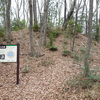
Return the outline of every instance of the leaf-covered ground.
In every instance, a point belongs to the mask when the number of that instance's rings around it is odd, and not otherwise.
[[[30,57],[29,52],[30,52],[29,33],[30,32],[26,29],[16,32],[12,32],[13,38],[12,44],[20,43],[20,74],[19,79],[20,77],[19,84],[20,85],[16,85],[16,70],[17,64],[15,63],[0,63],[0,100],[100,100],[99,95],[100,97],[100,87],[95,85],[92,90],[88,89],[80,89],[80,87],[74,88],[73,89],[69,88],[66,82],[68,79],[75,78],[75,76],[79,74],[81,70],[76,61],[74,63],[73,56],[65,56],[67,57],[62,56],[63,44],[64,38],[62,34],[57,38],[55,39],[54,44],[57,48],[58,46],[58,51],[51,51],[43,46],[42,49],[42,56],[38,58],[32,57]],[[91,64],[90,63],[91,68],[94,68],[96,66],[100,66],[100,45],[95,42],[93,42],[92,45],[91,54],[90,58]],[[81,49],[86,47],[87,37],[81,34],[79,34],[75,42],[75,54],[79,55]],[[35,47],[36,52],[38,49],[39,32],[33,32],[34,41]],[[66,40],[66,49],[70,50],[70,40],[68,37]],[[5,43],[6,42],[2,43],[5,44]]]

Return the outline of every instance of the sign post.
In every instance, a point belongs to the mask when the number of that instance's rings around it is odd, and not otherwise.
[[[20,45],[21,44],[17,43],[17,83],[15,84],[19,84],[19,51]]]
[[[17,62],[17,80],[16,84],[19,84],[19,53],[20,45],[18,42],[17,45],[0,45],[0,62]]]

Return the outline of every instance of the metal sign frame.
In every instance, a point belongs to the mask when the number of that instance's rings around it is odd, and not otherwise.
[[[18,43],[14,45],[18,46],[17,47],[17,73],[16,77],[17,75],[16,80],[16,84],[19,84],[19,56],[20,52],[19,54],[20,48],[20,44]],[[7,46],[7,45],[0,44],[0,46]],[[9,45],[13,45],[15,44],[11,44]],[[1,48],[2,48],[3,47],[1,47]]]

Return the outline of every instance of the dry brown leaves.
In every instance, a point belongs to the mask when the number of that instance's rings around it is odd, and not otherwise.
[[[73,59],[69,56],[66,57],[62,56],[63,44],[63,37],[61,34],[55,41],[55,46],[58,47],[58,51],[54,52],[49,51],[47,48],[42,47],[42,53],[45,54],[45,55],[39,58],[31,57],[27,54],[30,52],[29,33],[28,29],[26,29],[16,32],[12,32],[13,37],[14,41],[12,41],[12,44],[20,43],[20,80],[19,85],[16,85],[16,68],[17,64],[15,63],[0,63],[0,100],[81,100],[81,96],[79,96],[79,94],[75,94],[75,90],[74,90],[70,92],[66,84],[66,89],[63,94],[63,88],[65,84],[66,80],[72,78],[79,73],[79,67],[75,66],[72,66]],[[78,48],[82,46],[85,47],[85,46],[87,39],[86,37],[80,34],[79,36],[80,37],[76,39],[76,46],[77,44],[76,50],[78,50]],[[35,48],[37,51],[38,43],[38,37],[39,33],[37,32],[32,34],[34,35],[34,40]],[[96,63],[94,61],[93,64],[100,65],[97,62],[100,62],[99,60],[100,56],[99,53],[98,53],[94,52],[92,56],[96,56],[92,59],[96,60]],[[99,52],[100,46],[95,46],[95,47],[97,50]],[[69,43],[67,48],[69,48]],[[82,93],[80,93],[83,97]],[[23,72],[26,71],[27,73]]]

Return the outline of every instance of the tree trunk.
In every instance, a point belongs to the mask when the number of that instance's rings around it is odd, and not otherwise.
[[[7,5],[6,14],[6,26],[7,38],[7,44],[10,44],[11,42],[11,30],[10,17],[10,12],[11,4],[11,0],[9,0]]]
[[[37,13],[36,6],[37,8],[36,0],[33,0],[33,7],[34,19],[34,23],[37,24]]]
[[[48,10],[48,6],[45,5],[49,5],[50,0],[46,3],[46,0],[45,0],[44,5],[44,39],[43,43],[45,47],[46,45],[46,39],[47,27],[47,17],[48,13],[47,15]]]
[[[67,10],[66,4],[66,0],[64,0],[64,6],[65,4],[64,9],[64,22],[65,24],[66,16],[66,8]]]
[[[71,17],[73,14],[76,3],[76,0],[74,0],[73,4],[71,6],[70,12],[68,13],[67,18],[66,18],[64,23],[63,24],[63,28],[65,29],[68,21]]]
[[[32,0],[29,0],[29,4],[30,16],[30,25],[29,29],[30,37],[30,44],[31,52],[31,56],[34,56],[35,55],[35,51],[33,41],[33,18],[32,5]]]
[[[81,20],[81,24],[83,24],[83,19],[84,11],[86,0],[84,0],[84,3],[82,11]]]
[[[98,23],[98,5],[99,1],[97,0],[96,1],[96,33],[95,37],[96,41],[99,41],[99,36]]]
[[[100,8],[99,10],[99,45],[100,43]]]
[[[23,15],[25,21],[25,0],[23,0]]]
[[[72,43],[73,41],[72,46],[72,51],[74,51],[74,46],[76,35],[77,22],[78,17],[77,19],[78,15],[77,17],[79,9],[79,8],[81,4],[82,0],[81,0],[79,6],[78,4],[78,8],[76,10],[76,18],[75,23],[74,34],[73,39]]]
[[[86,35],[88,35],[88,24],[87,13],[87,4],[86,7],[86,16],[85,20],[86,26]]]
[[[40,12],[39,1],[37,0],[38,12],[39,12],[39,18],[38,18],[40,21],[41,22],[41,11]],[[40,18],[40,19],[39,18]]]
[[[92,41],[92,23],[93,9],[93,0],[90,0],[89,9],[89,18],[88,31],[88,40],[86,50],[84,61],[85,71],[85,75],[87,78],[90,74],[89,65],[88,59],[89,59],[90,50]]]
[[[3,5],[3,22],[4,20],[3,26],[5,29],[5,34],[6,32],[6,1],[4,0],[3,3],[1,2],[2,5],[0,5],[2,7]]]
[[[46,25],[46,28],[43,27],[45,26],[47,22],[46,18],[48,13],[46,12],[48,12],[48,8],[50,0],[45,1],[47,0],[45,0],[44,12],[41,23],[40,27],[41,25],[40,33],[40,37],[38,51],[38,58],[40,56],[41,52],[42,40],[42,31],[45,29],[45,31],[46,31],[47,27]],[[44,36],[45,36],[46,36],[46,32],[44,34]],[[44,37],[44,40],[45,38],[47,37]]]

